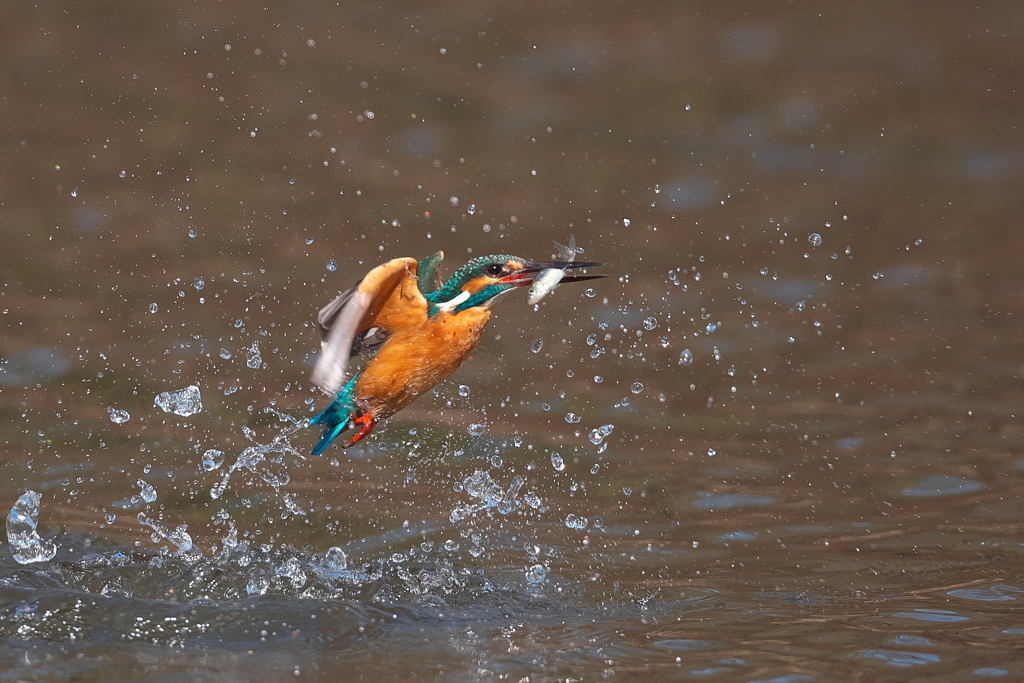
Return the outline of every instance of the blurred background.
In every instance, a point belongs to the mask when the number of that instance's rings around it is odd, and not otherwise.
[[[542,3],[140,4],[109,2],[13,3],[0,7],[0,281],[0,502],[40,492],[39,532],[57,548],[52,562],[20,564],[1,546],[0,659],[16,676],[183,679],[359,675],[402,680],[555,680],[609,676],[787,681],[1022,676],[1019,558],[1024,468],[1021,219],[1024,9],[1014,3]],[[499,252],[546,260],[571,236],[610,278],[561,288],[535,308],[519,292],[504,298],[473,357],[449,379],[351,449],[308,458],[318,430],[301,427],[325,402],[308,380],[318,346],[315,311],[381,261],[445,250],[445,275],[472,257]]]

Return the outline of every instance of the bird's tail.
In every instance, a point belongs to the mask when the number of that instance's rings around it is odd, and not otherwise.
[[[324,424],[324,430],[320,439],[312,451],[313,456],[320,456],[334,440],[351,425],[356,411],[352,396],[356,378],[354,376],[351,381],[342,388],[328,406],[309,422],[312,424]]]

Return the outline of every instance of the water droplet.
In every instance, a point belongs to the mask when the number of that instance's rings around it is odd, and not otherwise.
[[[635,382],[631,385],[630,389],[633,394],[639,394],[644,390],[644,386],[641,382]]]
[[[713,356],[716,361],[721,361],[722,357],[722,355],[717,345],[713,347]]]
[[[469,386],[462,384],[464,385],[459,385],[458,390],[459,395],[463,397],[467,397],[470,395],[471,391]]]
[[[713,457],[717,455],[717,451],[713,448],[709,448],[707,452],[708,457]]]
[[[600,468],[600,463],[596,463],[591,467],[590,472],[591,474],[595,475],[599,472]]]
[[[762,276],[767,276],[769,273],[769,269],[767,266],[763,266],[759,271]]]
[[[13,558],[20,564],[25,564],[52,560],[56,553],[56,545],[51,541],[44,541],[37,532],[37,518],[40,511],[41,494],[28,490],[17,499],[8,516],[6,524],[8,540]]]
[[[140,487],[140,496],[143,501],[147,503],[151,503],[157,499],[157,492],[154,486],[142,479],[139,479],[136,485]]]
[[[694,360],[693,353],[688,349],[684,349],[681,353],[678,361],[679,365],[688,366],[692,364]]]
[[[817,247],[821,246],[823,240],[819,233],[812,233],[808,236],[808,240],[812,247]]]
[[[569,513],[565,519],[565,527],[572,529],[585,529],[590,521],[585,517]]]
[[[794,309],[798,312],[802,312],[806,310],[806,305],[804,301],[799,301],[794,305]]]
[[[539,338],[532,340],[530,348],[533,353],[539,353],[543,347],[543,340]]]
[[[116,424],[124,424],[130,420],[130,414],[126,411],[117,409],[113,407],[109,407],[107,408],[111,421]]]
[[[205,280],[199,277],[195,277],[193,285],[196,290],[202,290],[205,286]]]
[[[205,471],[212,471],[218,469],[223,463],[225,459],[225,455],[222,451],[214,449],[209,449],[202,455],[202,466]]]
[[[194,384],[181,390],[164,392],[156,397],[154,403],[166,412],[171,412],[184,417],[199,413],[202,409],[200,388]]]
[[[486,425],[481,423],[471,423],[468,428],[469,434],[473,436],[479,436],[483,434],[486,430]]]
[[[337,267],[336,259],[329,259],[326,263],[326,269],[332,272],[336,271]]]
[[[603,381],[603,377],[599,375],[597,375],[593,378],[595,383],[602,383]]]
[[[459,203],[459,198],[456,196],[450,196],[449,201],[452,207],[457,207]]]
[[[252,346],[246,349],[247,361],[246,363],[249,368],[254,369],[259,369],[262,365],[262,358],[258,346],[258,342],[253,341]]]
[[[525,574],[527,582],[531,584],[539,584],[544,582],[548,574],[548,569],[540,564],[534,564],[526,570]]]
[[[565,421],[570,424],[575,424],[581,422],[581,417],[574,413],[570,412],[565,415]]]
[[[469,215],[473,215],[477,212],[477,208],[475,204],[470,204],[467,208],[467,212]]]
[[[592,288],[588,288],[584,291],[584,295],[589,298],[594,298],[596,295],[596,291]]]
[[[324,561],[324,568],[331,572],[339,572],[347,569],[347,554],[339,547],[331,547],[325,552]]]
[[[553,468],[557,471],[564,471],[565,467],[564,460],[557,452],[553,452],[550,457],[551,463]]]
[[[219,355],[221,358],[226,360],[231,358],[232,354],[229,350],[225,348],[220,348]]]
[[[632,492],[631,488],[625,485],[622,489],[623,494],[628,497],[631,496]]]
[[[655,329],[658,325],[658,320],[654,317],[648,317],[643,320],[643,325],[644,329],[649,331]]]
[[[154,314],[158,312],[160,310],[159,309],[158,305],[154,302],[155,303],[150,303],[148,308],[149,312]]]

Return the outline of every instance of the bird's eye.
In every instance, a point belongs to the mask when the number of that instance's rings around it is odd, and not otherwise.
[[[485,268],[485,272],[489,275],[495,276],[500,275],[503,271],[503,267],[498,264],[490,264]]]

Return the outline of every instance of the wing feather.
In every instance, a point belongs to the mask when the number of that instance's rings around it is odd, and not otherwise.
[[[373,269],[355,286],[343,292],[319,311],[318,322],[322,344],[322,352],[313,369],[311,379],[325,394],[334,396],[346,382],[346,369],[352,354],[356,338],[377,327],[371,336],[383,339],[399,326],[425,320],[427,315],[427,302],[417,287],[416,276],[417,262],[414,258],[405,257],[392,260]]]

